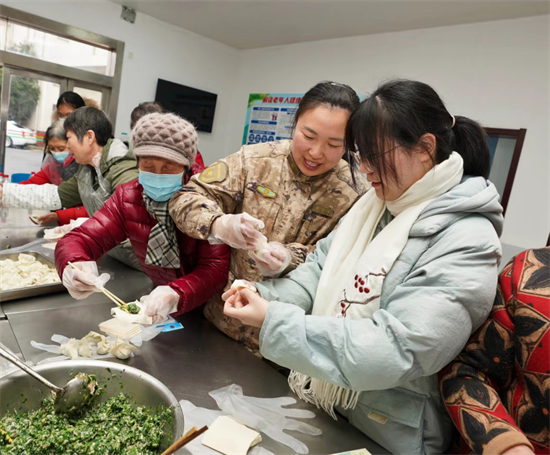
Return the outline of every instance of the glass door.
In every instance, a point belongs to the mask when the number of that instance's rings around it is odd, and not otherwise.
[[[108,113],[110,89],[93,84],[79,81],[69,80],[68,83],[68,89],[77,93],[83,98],[87,105],[99,108]]]
[[[66,91],[67,83],[66,79],[8,67],[4,67],[2,78],[2,105],[1,120],[2,130],[0,138],[0,162],[1,172],[9,175],[36,172],[40,169],[43,157],[44,139],[44,133],[52,122],[52,115],[56,107],[57,100],[62,92]]]

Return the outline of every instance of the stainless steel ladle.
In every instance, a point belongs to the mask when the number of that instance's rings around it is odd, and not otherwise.
[[[72,379],[62,388],[55,385],[40,375],[26,364],[22,362],[12,353],[0,347],[0,356],[11,362],[31,376],[49,388],[54,392],[54,408],[56,412],[67,413],[71,413],[80,409],[90,401],[95,392],[97,384],[91,384],[85,382],[87,376],[83,374],[78,374]]]

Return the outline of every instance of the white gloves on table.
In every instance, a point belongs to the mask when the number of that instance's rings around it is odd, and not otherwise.
[[[177,311],[180,295],[169,286],[157,286],[149,295],[141,297],[140,302],[142,304],[146,307],[146,314],[153,319],[153,324],[157,324],[164,321],[168,315]]]
[[[257,266],[264,277],[275,277],[284,271],[290,264],[292,257],[289,250],[282,244],[278,242],[264,242],[255,251],[251,253],[251,257],[255,260]]]
[[[305,444],[282,430],[291,430],[310,435],[320,435],[323,431],[308,424],[289,418],[314,418],[316,414],[307,410],[293,409],[281,407],[297,403],[293,397],[282,397],[269,399],[244,396],[241,386],[234,384],[208,393],[216,402],[219,408],[235,418],[238,422],[262,432],[276,441],[288,446],[296,452],[302,454],[306,454],[310,451]]]
[[[97,263],[93,261],[85,261],[72,263],[76,268],[76,269],[69,264],[65,267],[62,280],[63,284],[67,289],[72,297],[79,300],[83,299],[95,292],[101,292],[101,288],[109,281],[110,275],[106,273],[99,275]]]
[[[235,214],[223,215],[216,219],[212,224],[210,238],[208,239],[211,244],[224,243],[234,248],[251,250],[255,249],[264,236],[257,229],[264,229],[264,223],[246,213],[240,214]]]

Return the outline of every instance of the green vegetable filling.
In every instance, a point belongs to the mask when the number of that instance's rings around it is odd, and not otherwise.
[[[137,314],[140,312],[140,308],[137,304],[133,303],[131,303],[127,305],[126,309],[128,313],[133,314]]]
[[[172,409],[158,406],[156,410],[151,410],[143,406],[132,406],[129,397],[122,393],[103,402],[94,404],[78,416],[63,414],[55,412],[52,398],[45,399],[39,409],[25,413],[8,413],[0,422],[0,454],[35,455],[73,455],[77,454],[126,455],[148,455],[158,454],[166,425],[172,421]]]

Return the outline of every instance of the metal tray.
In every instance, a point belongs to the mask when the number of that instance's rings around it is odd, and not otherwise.
[[[3,302],[31,297],[48,294],[66,291],[66,289],[62,283],[54,283],[50,284],[40,285],[14,289],[4,291],[0,291],[0,303]],[[16,261],[18,260],[18,256],[23,253],[35,257],[37,261],[42,263],[55,270],[55,264],[51,260],[39,253],[31,251],[20,251],[12,253],[0,253],[0,260],[10,259]]]

